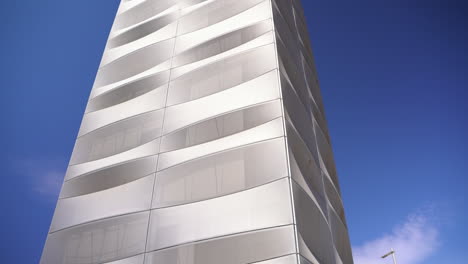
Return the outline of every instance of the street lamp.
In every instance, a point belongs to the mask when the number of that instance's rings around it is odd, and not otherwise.
[[[395,251],[392,247],[391,251],[381,257],[382,259],[388,257],[390,255],[392,255],[393,261],[394,264],[397,264],[396,260]]]

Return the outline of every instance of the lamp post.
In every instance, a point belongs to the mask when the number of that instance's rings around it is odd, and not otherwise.
[[[392,247],[391,251],[381,257],[382,259],[388,257],[390,255],[392,255],[393,261],[394,264],[397,264],[396,260],[395,251]]]

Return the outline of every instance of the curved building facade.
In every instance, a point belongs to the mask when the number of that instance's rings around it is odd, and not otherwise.
[[[238,264],[257,263],[266,264],[353,263],[342,202],[308,35],[299,0],[122,0],[110,34],[82,122],[53,218],[41,260],[41,264]]]

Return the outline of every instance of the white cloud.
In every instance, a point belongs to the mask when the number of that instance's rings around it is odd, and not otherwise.
[[[411,264],[416,264],[421,263],[437,250],[440,244],[439,239],[439,230],[430,218],[428,212],[419,212],[408,217],[404,223],[394,228],[390,234],[386,234],[381,237],[365,243],[363,245],[353,248],[354,260],[355,264],[390,264],[392,261],[390,256],[385,259],[380,259],[381,256],[390,251],[391,247],[395,249],[398,263]]]
[[[44,171],[37,174],[37,180],[33,182],[33,190],[39,194],[46,197],[53,197],[57,196],[60,190],[63,179],[64,173],[54,169]]]
[[[26,178],[30,185],[30,189],[38,195],[38,197],[48,201],[55,202],[58,196],[65,172],[66,164],[65,160],[54,158],[41,158],[37,159],[28,159],[16,163],[17,171]]]

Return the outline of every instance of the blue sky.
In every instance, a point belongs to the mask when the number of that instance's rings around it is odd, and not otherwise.
[[[402,264],[437,263],[463,264],[468,237],[467,190],[468,186],[467,149],[468,49],[467,20],[464,16],[468,9],[462,1],[400,0],[307,1],[304,5],[310,32],[339,175],[356,264],[390,263],[377,258],[390,246],[396,247]],[[0,10],[4,22],[0,24],[1,40],[1,129],[2,162],[0,169],[3,182],[0,203],[2,213],[1,224],[0,259],[2,263],[36,263],[39,259],[54,208],[59,186],[69,158],[110,27],[118,4],[117,0],[47,1],[26,0],[5,2]]]

